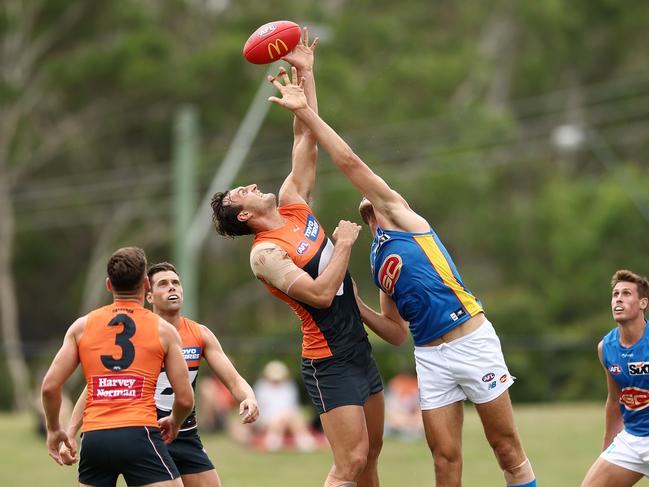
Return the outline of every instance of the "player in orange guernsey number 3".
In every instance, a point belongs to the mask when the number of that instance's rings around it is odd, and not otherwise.
[[[128,485],[165,487],[182,486],[179,474],[164,444],[176,438],[180,426],[193,408],[193,393],[187,369],[180,348],[180,336],[173,326],[143,307],[145,294],[149,288],[144,250],[134,247],[118,249],[110,258],[107,265],[107,289],[113,293],[113,303],[93,311],[75,321],[67,331],[63,344],[53,361],[42,383],[42,397],[47,427],[47,445],[50,456],[62,465],[59,449],[62,443],[75,452],[59,422],[62,386],[81,362],[89,392],[83,422],[84,435],[79,468],[79,485],[115,486],[119,474],[123,475]],[[158,376],[163,366],[175,393],[172,413],[164,419],[157,420],[154,396]]]
[[[195,389],[200,362],[203,357],[212,370],[239,403],[240,418],[243,423],[250,423],[255,421],[260,413],[253,389],[237,371],[224,352],[219,342],[210,329],[191,320],[181,314],[184,296],[181,280],[174,266],[166,261],[151,266],[147,272],[151,288],[146,297],[147,301],[153,305],[153,311],[173,325],[180,332],[182,346],[192,385]],[[184,487],[220,487],[221,483],[218,475],[204,448],[198,432],[196,412],[192,411],[180,428],[177,438],[168,444],[167,448],[181,476]],[[155,395],[155,400],[159,418],[166,417],[171,413],[174,396],[174,391],[169,382],[166,371],[162,370],[158,379]],[[74,439],[81,425],[82,417],[86,402],[87,393],[84,389],[75,406],[67,433],[72,446],[76,446]],[[70,465],[76,462],[76,458],[63,448],[61,454],[64,463]]]

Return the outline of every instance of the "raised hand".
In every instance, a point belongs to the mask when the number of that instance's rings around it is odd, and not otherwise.
[[[301,39],[297,46],[292,51],[282,58],[293,66],[297,68],[298,71],[302,72],[306,70],[310,70],[313,68],[314,54],[320,39],[316,37],[310,46],[309,43],[308,27],[304,27],[303,30]]]
[[[358,236],[361,229],[361,226],[355,223],[345,220],[341,220],[338,225],[334,231],[332,236],[336,243],[337,244],[347,244],[352,245],[356,240]]]
[[[303,88],[304,78],[298,79],[297,70],[294,66],[291,69],[292,79],[290,79],[285,69],[280,68],[278,75],[274,77],[268,76],[268,81],[272,83],[278,90],[281,94],[281,98],[274,96],[269,97],[268,100],[292,111],[307,107],[307,99]]]

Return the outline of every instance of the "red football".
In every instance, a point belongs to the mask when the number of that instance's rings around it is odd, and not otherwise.
[[[300,40],[301,34],[301,30],[299,25],[290,21],[282,20],[267,23],[258,28],[248,39],[245,44],[243,50],[244,57],[250,62],[254,64],[268,64],[278,60],[293,50]]]

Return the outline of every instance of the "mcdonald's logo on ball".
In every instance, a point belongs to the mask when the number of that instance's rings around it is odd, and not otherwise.
[[[261,26],[253,32],[244,45],[243,52],[244,57],[250,62],[254,64],[268,64],[278,60],[293,50],[300,40],[301,34],[301,30],[299,25],[290,21],[282,20],[267,23]]]
[[[285,55],[289,52],[287,44],[280,38],[276,38],[274,42],[269,42],[267,45],[268,51],[268,55],[271,60],[279,59]]]

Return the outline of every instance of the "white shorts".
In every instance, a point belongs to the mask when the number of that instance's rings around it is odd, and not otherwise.
[[[415,347],[415,358],[420,398],[420,405],[422,410],[434,409],[467,399],[476,404],[486,403],[498,397],[513,384],[514,379],[509,372],[502,353],[500,341],[491,323],[486,318],[484,323],[476,330],[460,338],[437,346]]]
[[[613,464],[626,469],[643,474],[644,476],[649,477],[649,437],[639,437],[622,430],[615,438],[611,444],[599,457]]]

